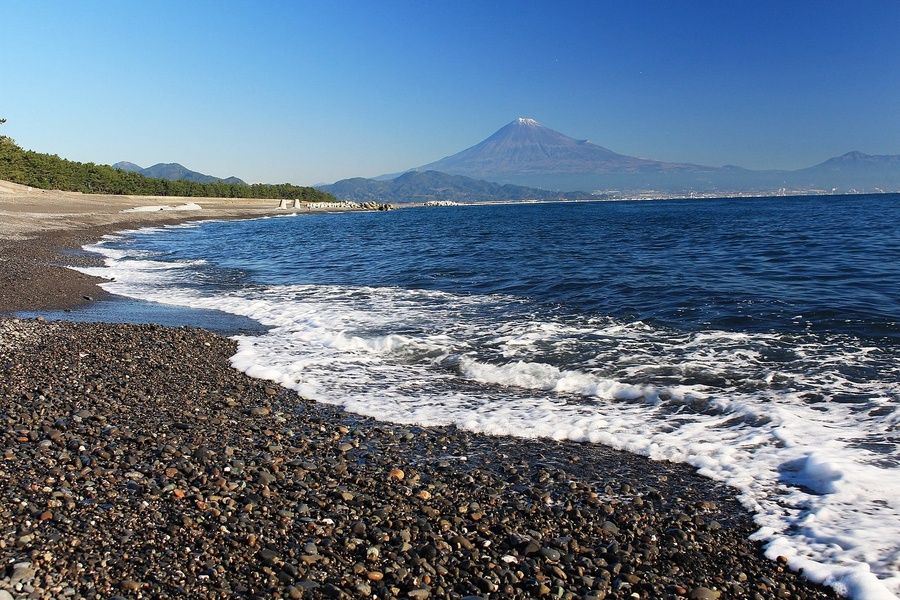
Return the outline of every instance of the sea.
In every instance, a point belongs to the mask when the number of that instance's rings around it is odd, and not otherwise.
[[[117,233],[86,249],[102,254],[104,265],[81,270],[110,279],[103,287],[120,296],[178,307],[218,310],[260,324],[240,336],[232,365],[254,377],[274,381],[310,398],[382,420],[406,424],[453,425],[473,432],[607,445],[654,459],[689,463],[703,475],[728,484],[755,518],[768,557],[786,556],[791,567],[854,598],[897,598],[900,586],[900,194],[428,207],[379,212],[317,213],[238,221],[204,221]]]

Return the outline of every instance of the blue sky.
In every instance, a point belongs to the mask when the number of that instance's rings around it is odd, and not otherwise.
[[[177,162],[218,176],[236,175],[249,181],[311,183],[397,171],[433,161],[477,142],[518,116],[530,116],[570,136],[587,139],[622,153],[655,159],[758,168],[799,168],[853,149],[875,154],[900,153],[900,0],[578,2],[568,1],[198,2],[0,0],[0,115],[9,119],[4,131],[26,147],[74,159],[106,163],[129,160],[145,166],[158,162]]]

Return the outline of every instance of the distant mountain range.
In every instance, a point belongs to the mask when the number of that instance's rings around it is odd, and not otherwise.
[[[125,161],[113,164],[114,168],[129,172],[139,173],[147,177],[177,181],[189,181],[199,183],[221,183],[247,185],[244,181],[236,177],[221,178],[193,171],[177,163],[159,163],[147,168],[143,168],[136,164]]]
[[[438,200],[463,202],[480,201],[504,201],[582,199],[591,197],[590,193],[574,192],[563,193],[509,184],[500,184],[459,175],[452,175],[431,170],[427,171],[411,171],[390,179],[381,179],[354,178],[342,180],[330,185],[319,186],[320,190],[328,192],[343,200],[391,202],[424,202]]]
[[[660,161],[624,155],[586,140],[575,139],[544,126],[532,118],[520,117],[509,123],[481,142],[457,153],[405,172],[368,179],[359,177],[316,187],[341,199],[357,201],[406,202],[445,200],[462,202],[573,199],[652,195],[688,195],[695,192],[704,194],[874,192],[900,191],[900,155],[870,155],[854,151],[799,170],[752,170],[730,165],[719,167]],[[177,163],[160,163],[147,168],[128,162],[118,162],[113,167],[155,178],[210,183],[246,184],[237,177],[220,178],[193,171]]]
[[[900,191],[900,155],[869,155],[855,150],[839,156],[829,159],[815,166],[790,172],[793,182],[811,184],[819,181],[830,183],[833,187],[856,188],[860,191]]]
[[[734,166],[715,167],[685,163],[671,163],[623,155],[585,140],[575,139],[544,126],[533,119],[521,117],[508,124],[481,142],[458,153],[410,170],[415,172],[434,171],[486,181],[550,190],[578,190],[637,193],[656,191],[666,193],[711,192],[776,192],[782,189],[790,191],[900,191],[900,155],[877,156],[851,152],[811,167],[794,171],[780,170],[756,171]],[[380,180],[396,178],[395,174],[374,178]]]

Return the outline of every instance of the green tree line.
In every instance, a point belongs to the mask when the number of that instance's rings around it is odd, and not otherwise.
[[[109,166],[66,160],[58,156],[21,149],[10,137],[0,136],[0,179],[36,188],[99,194],[168,196],[204,197],[298,199],[311,202],[335,201],[334,196],[311,187],[288,184],[260,184],[200,183],[149,178],[139,174],[127,172]]]

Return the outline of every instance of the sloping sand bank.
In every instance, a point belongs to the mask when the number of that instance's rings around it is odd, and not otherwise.
[[[252,218],[266,215],[310,211],[304,202],[297,208],[279,209],[279,200],[216,198],[193,198],[95,195],[38,189],[0,180],[0,313],[23,310],[66,309],[105,295],[93,278],[62,267],[62,264],[86,264],[97,259],[73,252],[85,244],[94,241],[104,234],[117,230],[197,219]],[[176,206],[196,203],[200,210],[147,210],[134,212],[130,209],[151,206]]]

